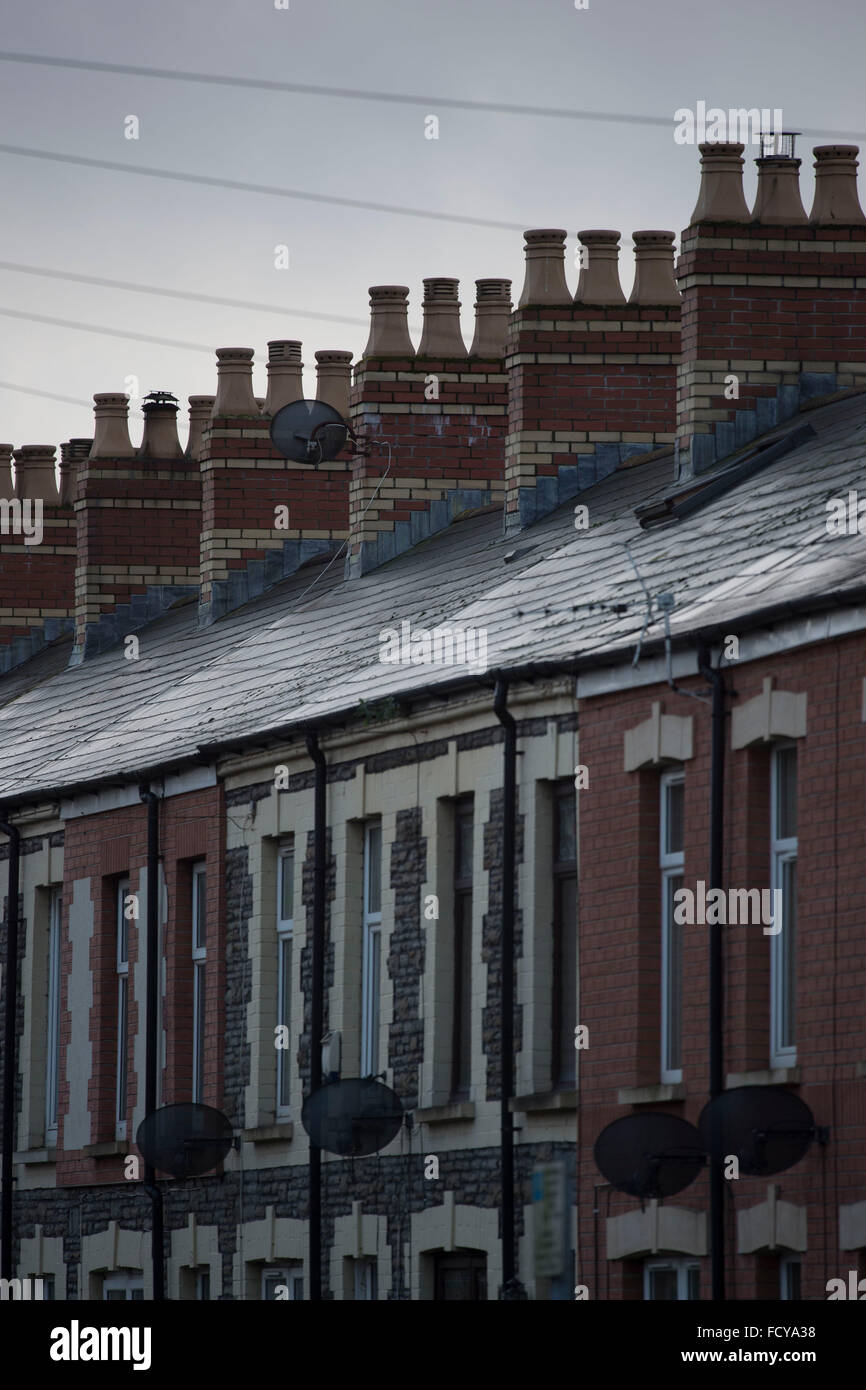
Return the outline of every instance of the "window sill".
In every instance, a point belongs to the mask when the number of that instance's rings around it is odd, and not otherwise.
[[[268,1143],[289,1142],[293,1139],[294,1126],[293,1122],[282,1120],[268,1125],[264,1125],[243,1131],[243,1139],[249,1142],[264,1144]]]
[[[419,1123],[436,1124],[455,1123],[475,1119],[475,1104],[471,1102],[452,1102],[444,1105],[421,1108],[415,1111],[415,1118]]]
[[[677,1083],[658,1083],[630,1088],[620,1088],[617,1092],[617,1103],[623,1105],[657,1104],[686,1099],[686,1088],[683,1082]]]
[[[125,1155],[129,1152],[129,1146],[127,1142],[119,1139],[104,1141],[84,1146],[83,1151],[85,1156],[97,1159]]]
[[[13,1154],[13,1163],[26,1165],[55,1164],[57,1160],[57,1147],[45,1147],[21,1152]]]
[[[739,1073],[730,1073],[725,1076],[725,1089],[731,1089],[744,1086],[754,1086],[794,1084],[799,1084],[801,1079],[799,1067],[795,1065],[790,1067],[782,1067]]]
[[[523,1113],[569,1111],[576,1110],[578,1101],[578,1093],[576,1089],[562,1089],[562,1090],[540,1093],[533,1093],[515,1097],[509,1101],[509,1110],[513,1113]]]

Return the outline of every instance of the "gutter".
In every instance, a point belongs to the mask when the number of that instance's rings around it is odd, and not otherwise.
[[[13,1207],[13,1164],[15,1116],[18,968],[20,836],[18,828],[5,820],[0,820],[0,828],[9,838],[9,863],[6,923],[7,927],[6,967],[4,972],[5,998],[2,1126],[2,1164],[0,1168],[2,1191],[0,1198],[0,1241],[2,1245],[2,1259],[0,1263],[0,1278],[12,1279]]]

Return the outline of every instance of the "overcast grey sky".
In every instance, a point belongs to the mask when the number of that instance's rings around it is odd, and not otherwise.
[[[288,11],[263,0],[0,0],[0,50],[13,52],[419,96],[419,104],[257,90],[0,60],[0,145],[258,184],[529,227],[554,226],[581,228],[618,227],[628,249],[633,229],[684,227],[697,196],[698,151],[673,141],[674,111],[704,100],[709,106],[782,108],[786,127],[806,132],[797,145],[807,211],[812,197],[811,146],[866,129],[862,79],[866,19],[861,0],[726,0],[590,0],[586,11],[565,0],[290,0]],[[302,338],[308,394],[313,393],[316,348],[364,349],[364,324],[316,321],[311,312],[367,321],[369,285],[401,282],[411,287],[410,321],[418,325],[423,276],[459,276],[465,341],[471,341],[475,278],[509,275],[520,295],[523,237],[513,230],[240,191],[0,152],[3,186],[0,262],[268,304],[276,311],[218,306],[0,269],[0,309],[81,325],[65,326],[0,315],[0,439],[14,443],[52,443],[93,433],[90,409],[9,389],[10,384],[88,402],[94,392],[124,390],[127,376],[138,377],[141,391],[171,389],[186,404],[187,395],[215,390],[215,347],[236,345],[256,348],[256,391],[263,396],[268,338]],[[662,117],[625,124],[450,108],[444,98]],[[124,121],[133,114],[141,124],[138,141],[124,138]],[[439,140],[425,139],[425,116],[439,116]],[[274,247],[288,245],[290,268],[275,269]],[[627,248],[621,262],[626,294],[633,267]],[[207,348],[136,341],[133,333]],[[747,197],[756,182],[749,150]],[[577,285],[570,249],[568,282]]]

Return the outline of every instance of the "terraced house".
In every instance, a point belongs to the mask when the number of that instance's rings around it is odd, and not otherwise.
[[[593,1147],[611,1120],[651,1112],[697,1119],[709,1096],[708,926],[678,921],[675,894],[711,880],[711,804],[722,806],[721,887],[782,893],[778,932],[741,919],[723,929],[723,1090],[771,1083],[804,1099],[816,1121],[808,1153],[772,1180],[745,1174],[726,1183],[722,1224],[729,1296],[824,1298],[827,1279],[866,1268],[866,940],[862,918],[866,751],[866,569],[855,494],[866,491],[866,223],[857,198],[856,148],[817,148],[814,205],[805,213],[793,153],[762,157],[755,207],[743,199],[741,145],[703,145],[700,193],[676,263],[673,232],[635,231],[636,280],[627,301],[618,273],[619,232],[579,232],[588,259],[575,292],[565,279],[565,231],[526,233],[526,280],[514,310],[509,281],[477,280],[474,339],[466,350],[455,280],[425,280],[423,338],[410,341],[405,287],[375,286],[366,353],[317,352],[319,398],[350,419],[360,443],[321,463],[291,463],[270,444],[270,418],[302,394],[299,342],[271,342],[265,400],[254,397],[251,349],[220,349],[216,397],[191,397],[189,444],[180,448],[173,397],[149,397],[141,447],[131,447],[124,396],[96,395],[94,438],[62,445],[58,488],[52,447],[16,449],[14,497],[44,501],[42,544],[4,534],[0,586],[4,1011],[16,1031],[2,1109],[14,1190],[5,1251],[18,1277],[40,1277],[54,1298],[151,1298],[151,1199],[131,1158],[146,1105],[147,920],[159,923],[157,1104],[200,1101],[227,1114],[236,1142],[215,1173],[162,1182],[167,1295],[174,1298],[486,1299],[507,1296],[631,1299],[710,1297],[710,1182],[706,1171],[671,1200],[643,1202],[605,1183]],[[322,1077],[382,1077],[401,1099],[405,1120],[389,1146],[363,1159],[321,1155],[321,1268],[310,1260],[311,1198],[318,1184],[301,1108]],[[563,1229],[532,1200],[537,1170],[562,1174]],[[318,1029],[312,945],[322,907],[323,991]],[[444,632],[485,634],[482,648],[445,644]],[[854,493],[853,528],[827,525]],[[387,656],[394,633],[408,634],[405,661]]]

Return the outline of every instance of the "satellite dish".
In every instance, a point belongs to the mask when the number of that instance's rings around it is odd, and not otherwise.
[[[307,1098],[302,1107],[302,1124],[315,1147],[344,1156],[359,1156],[372,1154],[387,1146],[397,1134],[403,1121],[404,1113],[400,1099],[392,1089],[377,1080],[354,1078],[325,1084]]]
[[[609,1124],[597,1138],[594,1148],[595,1163],[612,1187],[641,1199],[670,1197],[687,1187],[697,1176],[706,1161],[701,1136],[695,1126],[677,1116],[663,1113],[624,1116]]]
[[[270,437],[275,448],[286,457],[296,462],[317,463],[333,459],[345,445],[349,436],[349,425],[333,407],[321,401],[301,399],[283,406],[273,417],[270,426]]]
[[[222,1112],[203,1104],[181,1103],[161,1107],[145,1118],[139,1126],[135,1140],[146,1162],[156,1169],[178,1178],[202,1175],[212,1170],[224,1159],[232,1144],[232,1129],[230,1121]]]
[[[743,1086],[726,1091],[707,1103],[701,1113],[699,1125],[704,1144],[712,1159],[720,1161],[731,1155],[738,1157],[741,1174],[765,1176],[781,1172],[793,1166],[804,1156],[816,1134],[814,1118],[809,1106],[792,1092],[779,1087]]]

